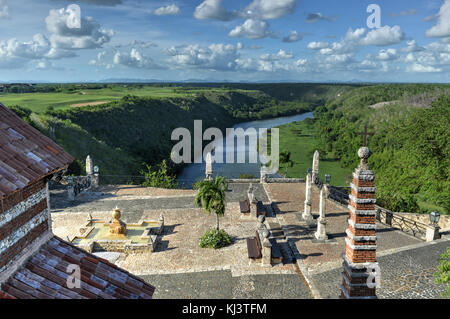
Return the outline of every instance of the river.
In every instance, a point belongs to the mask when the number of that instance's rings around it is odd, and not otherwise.
[[[242,153],[246,154],[246,163],[213,163],[213,176],[219,175],[228,178],[239,178],[244,173],[248,175],[253,175],[254,178],[260,178],[260,164],[258,158],[258,163],[248,163],[248,157],[249,139],[246,139],[245,147],[227,147],[227,145],[223,148],[224,158],[226,158],[227,152],[234,152],[235,160],[239,154]],[[245,130],[252,127],[256,129],[267,128],[267,129],[294,122],[303,120],[314,117],[312,112],[302,114],[277,118],[253,121],[236,124],[233,128],[241,128]],[[203,159],[203,163],[192,163],[186,166],[176,178],[181,187],[191,187],[192,183],[198,180],[205,178],[205,163]],[[225,137],[221,140],[217,140],[217,145],[224,145]]]

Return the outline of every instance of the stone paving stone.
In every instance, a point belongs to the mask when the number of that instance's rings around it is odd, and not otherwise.
[[[377,258],[381,271],[381,287],[377,289],[377,294],[380,299],[390,298],[395,299],[431,299],[442,298],[441,294],[445,289],[445,285],[438,285],[433,282],[433,274],[436,270],[439,262],[439,257],[450,245],[450,240],[433,243],[426,243],[423,247],[411,249],[383,256]],[[312,275],[312,277],[320,293],[322,298],[339,298],[339,289],[342,279],[342,267]]]
[[[298,275],[294,274],[282,275],[250,275],[235,277],[232,276],[231,271],[211,271],[207,272],[187,273],[181,274],[159,275],[151,275],[139,276],[156,287],[155,293],[153,297],[157,299],[170,298],[199,299],[203,298],[212,299],[296,299],[300,298],[305,299],[310,299],[311,297],[308,290],[303,283]]]

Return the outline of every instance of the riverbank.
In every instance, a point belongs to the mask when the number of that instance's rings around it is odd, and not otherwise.
[[[293,122],[302,121],[313,116],[312,111],[290,116],[285,116],[268,119],[245,122],[240,123],[233,126],[234,130],[240,128],[244,130],[247,137],[244,145],[228,145],[225,143],[226,137],[225,133],[222,140],[214,140],[217,144],[216,152],[223,152],[223,163],[213,163],[213,176],[219,175],[228,178],[239,178],[243,176],[258,178],[260,177],[260,163],[259,158],[256,163],[251,163],[249,159],[249,141],[253,140],[257,142],[258,138],[257,134],[261,133],[261,130],[267,129]],[[199,159],[202,163],[196,163],[188,164],[181,172],[176,179],[182,187],[189,187],[192,183],[205,177],[205,164],[204,159]],[[237,163],[235,162],[241,155],[246,159],[245,163]],[[232,153],[235,161],[229,163],[227,154]],[[251,151],[257,152],[257,148]]]
[[[291,152],[291,159],[293,162],[293,167],[287,167],[287,175],[286,172],[286,164],[280,164],[280,168],[279,173],[284,176],[291,178],[305,177],[307,169],[312,167],[313,154],[318,147],[319,140],[314,134],[313,123],[309,120],[298,121],[280,126],[278,126],[280,138],[280,153],[287,151]],[[331,174],[331,184],[337,186],[347,186],[351,174],[351,170],[341,167],[338,159],[328,158],[320,155],[319,176],[324,180],[324,174]]]

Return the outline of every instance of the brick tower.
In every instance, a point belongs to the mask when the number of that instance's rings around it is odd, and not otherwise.
[[[375,234],[376,224],[374,174],[368,167],[368,159],[371,153],[367,147],[363,147],[358,150],[358,155],[360,159],[360,165],[354,170],[349,205],[349,213],[345,251],[343,255],[343,280],[342,280],[340,297],[346,299],[371,299],[376,298],[376,286],[380,273],[378,264],[376,261],[376,238]]]

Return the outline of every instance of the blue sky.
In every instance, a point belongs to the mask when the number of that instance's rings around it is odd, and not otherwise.
[[[6,82],[15,80],[65,82],[92,81],[121,78],[175,81],[193,79],[204,79],[212,81],[331,81],[450,82],[450,0],[369,1],[355,0],[328,1],[324,0],[307,1],[295,0],[186,0],[182,1],[162,0],[149,1],[139,0],[0,0],[0,81]],[[368,28],[367,19],[371,14],[366,11],[369,4],[377,4],[381,10],[381,24],[379,28]],[[78,4],[81,10],[81,28],[70,26],[70,4]]]

